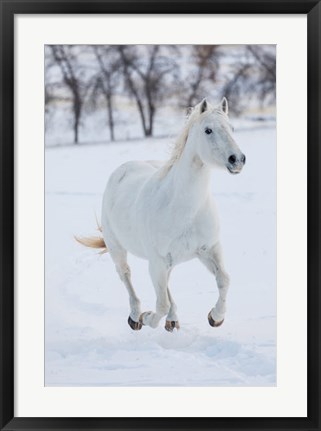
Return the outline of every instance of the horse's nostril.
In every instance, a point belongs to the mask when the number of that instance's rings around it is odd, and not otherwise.
[[[241,158],[241,160],[243,163],[244,165],[246,161],[246,156],[243,154]]]
[[[236,161],[236,156],[235,155],[231,155],[228,159],[228,160],[230,164],[234,164]]]

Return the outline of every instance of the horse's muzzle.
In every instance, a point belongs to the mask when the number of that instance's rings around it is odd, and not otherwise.
[[[235,175],[240,173],[242,169],[243,168],[239,169],[232,169],[229,167],[227,167],[228,171],[232,174]]]
[[[246,159],[245,155],[241,153],[241,156],[237,157],[236,155],[231,155],[228,160],[229,161],[229,165],[228,163],[227,168],[231,174],[239,174],[241,171],[245,163]]]

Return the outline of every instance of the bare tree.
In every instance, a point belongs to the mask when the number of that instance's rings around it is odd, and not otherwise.
[[[266,100],[264,99],[270,98],[274,103],[276,95],[276,62],[275,47],[270,45],[271,46],[253,45],[248,45],[247,48],[248,52],[252,55],[256,65],[258,77],[256,83],[261,99]]]
[[[274,103],[276,95],[276,59],[274,46],[270,45],[246,45],[244,49],[243,55],[238,55],[225,85],[222,94],[229,99],[231,108],[236,114],[240,114],[248,103],[249,99],[255,97],[260,104],[269,103]]]
[[[54,89],[55,85],[51,82],[50,81],[49,77],[51,72],[54,67],[54,63],[51,58],[49,58],[47,54],[45,57],[45,84],[44,91],[45,113],[45,130],[47,130],[49,125],[51,121],[52,113],[51,107],[55,98],[54,93]]]
[[[94,45],[92,48],[96,58],[99,71],[92,77],[92,89],[91,98],[95,100],[101,93],[105,99],[107,107],[108,122],[110,133],[111,142],[115,140],[115,135],[114,131],[115,127],[114,114],[114,100],[115,91],[119,84],[121,67],[119,53],[113,46],[99,45]]]
[[[177,66],[176,61],[169,55],[162,51],[169,48],[165,46],[156,45],[136,46],[122,45],[118,47],[122,64],[122,70],[126,87],[130,95],[134,98],[141,120],[144,133],[145,136],[152,136],[155,116],[158,107],[160,103],[166,95],[169,88],[169,83],[174,76]]]
[[[237,115],[241,114],[247,104],[251,94],[253,93],[255,86],[252,78],[251,77],[252,73],[251,69],[251,65],[247,62],[242,62],[234,66],[232,73],[223,88],[222,95],[228,99],[229,103],[229,110]],[[243,97],[245,93],[248,97]]]
[[[182,106],[187,107],[194,106],[200,99],[204,97],[207,91],[207,87],[211,84],[215,83],[219,66],[219,45],[192,45],[191,47],[187,47],[192,51],[189,55],[189,61],[190,65],[187,70],[188,74],[181,77],[181,91],[182,97],[180,98]],[[182,49],[187,49],[183,45]]]
[[[152,136],[155,128],[155,119],[162,104],[168,108],[173,99],[183,107],[192,106],[206,96],[218,97],[225,96],[229,99],[230,110],[239,115],[248,107],[255,108],[274,104],[276,88],[276,64],[275,47],[271,45],[245,45],[233,46],[211,45],[182,45],[178,46],[160,45],[123,45],[119,46],[101,45],[92,46],[78,45],[47,45],[45,52],[45,108],[46,130],[56,121],[71,118],[75,144],[79,141],[80,127],[86,119],[86,113],[96,113],[100,111],[107,118],[111,141],[115,139],[116,112],[123,122],[126,114],[116,110],[116,101],[123,100],[127,105],[129,97],[138,113],[145,136]],[[57,113],[66,112],[67,107],[68,116],[63,117]]]
[[[69,90],[72,96],[72,108],[74,120],[73,119],[74,141],[77,145],[79,141],[79,128],[85,95],[87,90],[87,87],[83,79],[79,65],[77,61],[77,56],[73,52],[76,46],[62,45],[50,45],[53,58],[61,72],[63,81]]]

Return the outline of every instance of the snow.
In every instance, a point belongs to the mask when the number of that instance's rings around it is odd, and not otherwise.
[[[46,174],[45,292],[45,386],[276,386],[276,135],[274,126],[269,128],[236,130],[236,139],[248,160],[241,175],[233,176],[224,171],[213,171],[212,187],[221,219],[221,238],[224,249],[226,267],[231,277],[227,314],[224,324],[218,328],[209,327],[206,315],[215,304],[218,294],[214,278],[196,259],[174,268],[170,281],[171,290],[177,304],[181,329],[172,333],[165,332],[163,320],[157,330],[146,327],[136,333],[126,324],[129,312],[127,293],[118,276],[109,255],[99,256],[96,251],[84,248],[74,241],[73,235],[93,235],[96,229],[95,212],[99,219],[102,194],[110,173],[123,162],[136,159],[166,159],[169,154],[169,139],[150,139],[103,144],[56,147],[47,148],[45,162]],[[134,286],[142,302],[143,310],[154,310],[155,296],[145,261],[129,255]]]

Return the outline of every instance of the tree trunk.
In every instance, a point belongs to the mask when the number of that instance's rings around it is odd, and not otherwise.
[[[145,136],[152,136],[153,134],[153,126],[154,122],[155,108],[152,102],[149,99],[148,104],[148,118],[149,122]]]
[[[146,137],[150,137],[154,134],[153,133],[152,127],[149,126],[146,131],[145,136]]]
[[[112,142],[115,141],[114,130],[114,123],[113,112],[112,99],[111,95],[107,95],[107,100],[108,116],[108,120],[110,131],[110,139]]]
[[[147,137],[153,136],[153,127],[154,117],[154,113],[151,113],[150,111],[149,120],[149,124],[146,130],[145,136],[149,136]]]
[[[74,143],[77,144],[78,144],[79,140],[79,128],[81,112],[81,103],[78,96],[79,95],[75,95],[74,108]]]
[[[78,144],[79,140],[78,142],[78,134],[79,124],[79,120],[78,118],[76,119],[75,117],[74,126],[74,144]]]
[[[124,73],[127,83],[130,92],[134,98],[140,115],[141,120],[144,133],[145,136],[148,136],[148,132],[146,124],[145,115],[144,113],[143,104],[136,89],[133,81],[132,80],[129,69],[129,62],[124,53],[124,51],[122,47],[120,47],[119,50],[122,60],[124,69]]]
[[[148,136],[148,126],[147,128],[144,112],[143,107],[141,101],[136,97],[135,96],[136,102],[141,119],[143,129],[145,137],[146,136]]]

